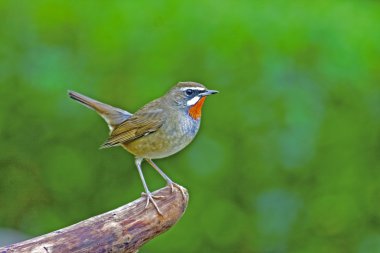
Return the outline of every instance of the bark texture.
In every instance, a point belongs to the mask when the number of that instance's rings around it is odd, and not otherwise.
[[[0,247],[0,253],[67,253],[82,253],[86,252],[97,253],[108,253],[112,252],[123,253],[137,252],[140,247],[148,241],[172,227],[181,217],[186,209],[188,201],[188,194],[186,189],[182,188],[185,194],[185,197],[177,187],[172,193],[170,187],[166,187],[154,192],[154,196],[163,196],[163,198],[157,199],[156,202],[164,216],[159,215],[151,204],[145,210],[146,198],[142,197],[130,203],[108,212],[88,219],[68,227],[25,241],[4,247]]]

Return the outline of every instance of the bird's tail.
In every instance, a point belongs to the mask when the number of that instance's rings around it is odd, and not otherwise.
[[[120,124],[132,116],[132,114],[128,112],[123,110],[103,103],[76,92],[74,91],[68,91],[68,95],[73,99],[79,102],[89,108],[96,111],[107,123],[111,131],[118,125]]]

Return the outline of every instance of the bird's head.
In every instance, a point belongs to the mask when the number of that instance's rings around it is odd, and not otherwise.
[[[196,120],[201,117],[201,110],[204,102],[207,96],[218,93],[218,91],[214,90],[209,90],[203,85],[199,83],[193,82],[180,82],[172,88],[166,95],[173,103],[181,108],[186,110],[192,118]]]

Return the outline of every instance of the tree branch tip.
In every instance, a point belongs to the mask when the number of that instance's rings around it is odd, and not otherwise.
[[[26,252],[41,253],[53,253],[57,252],[64,253],[76,253],[89,252],[98,253],[102,252],[125,253],[132,253],[137,252],[140,247],[150,240],[171,228],[182,216],[186,209],[188,203],[189,197],[187,189],[179,185],[175,185],[173,189],[169,186],[164,187],[152,193],[155,195],[163,195],[165,198],[155,201],[164,215],[159,215],[154,207],[150,205],[145,209],[146,198],[142,197],[134,201],[115,209],[53,232],[21,242],[4,247],[0,247],[0,253],[22,253]]]

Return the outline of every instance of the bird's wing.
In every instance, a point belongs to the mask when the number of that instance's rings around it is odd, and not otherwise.
[[[164,120],[162,116],[163,109],[154,109],[148,110],[139,111],[128,119],[119,125],[112,131],[110,136],[105,143],[101,145],[101,148],[106,148],[115,146],[132,141],[157,131],[162,125]]]
[[[69,97],[79,102],[89,108],[94,110],[101,116],[102,116],[107,123],[110,129],[110,131],[115,130],[116,126],[120,124],[132,116],[132,114],[126,111],[109,105],[98,101],[76,92],[72,91],[68,91]]]

